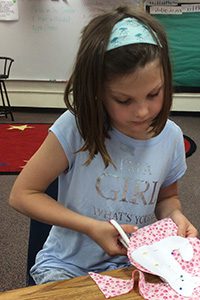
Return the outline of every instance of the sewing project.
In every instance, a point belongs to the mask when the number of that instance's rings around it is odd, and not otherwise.
[[[139,272],[139,278],[138,285],[140,294],[146,299],[151,300],[200,300],[200,240],[196,238],[184,238],[177,235],[177,226],[171,219],[167,218],[140,229],[131,235],[127,254],[130,261],[137,269],[133,271],[132,278],[128,280],[124,280],[105,275],[90,272],[89,274],[97,284],[107,299],[108,298],[124,294],[130,292],[134,287],[134,278],[136,273]],[[143,272],[151,273],[152,274],[157,275],[163,280],[157,283],[150,283],[146,281]]]

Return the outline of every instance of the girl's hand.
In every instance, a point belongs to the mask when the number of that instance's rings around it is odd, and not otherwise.
[[[111,256],[120,255],[127,255],[127,249],[120,243],[119,238],[120,236],[118,232],[114,227],[113,225],[108,222],[104,221],[99,221],[95,220],[95,227],[91,228],[89,233],[88,234],[100,247],[104,249],[107,254]],[[130,234],[134,232],[138,229],[136,226],[128,224],[120,224],[120,225],[127,234]]]
[[[179,236],[188,237],[196,237],[198,236],[198,232],[196,228],[192,225],[188,219],[182,214],[180,210],[174,210],[169,217],[173,220],[178,227],[178,229],[177,233]]]

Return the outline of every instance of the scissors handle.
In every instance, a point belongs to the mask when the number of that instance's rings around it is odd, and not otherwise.
[[[113,219],[112,218],[109,222],[113,225],[120,235],[120,239],[119,237],[120,242],[124,245],[125,248],[128,248],[129,247],[129,243],[130,241],[127,235],[120,225]]]

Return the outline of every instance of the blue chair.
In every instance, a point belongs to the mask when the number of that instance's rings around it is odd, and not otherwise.
[[[12,121],[14,121],[14,119],[10,103],[6,87],[5,82],[9,77],[11,66],[14,61],[12,58],[8,57],[0,56],[0,91],[1,95],[2,103],[0,114],[2,115],[3,114],[7,119],[7,115],[10,114]]]
[[[35,220],[31,219],[30,223],[29,240],[28,246],[27,267],[27,279],[26,284],[29,285],[35,285],[35,283],[30,275],[29,271],[34,264],[35,262],[35,258],[38,252],[42,249],[43,245],[47,238],[50,230],[52,226]],[[46,193],[47,194],[56,200],[57,200],[58,188],[58,179],[57,179],[47,188]]]

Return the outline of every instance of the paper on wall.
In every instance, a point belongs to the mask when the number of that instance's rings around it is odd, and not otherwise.
[[[17,0],[0,0],[0,21],[15,21],[19,19],[18,10],[18,5]]]

